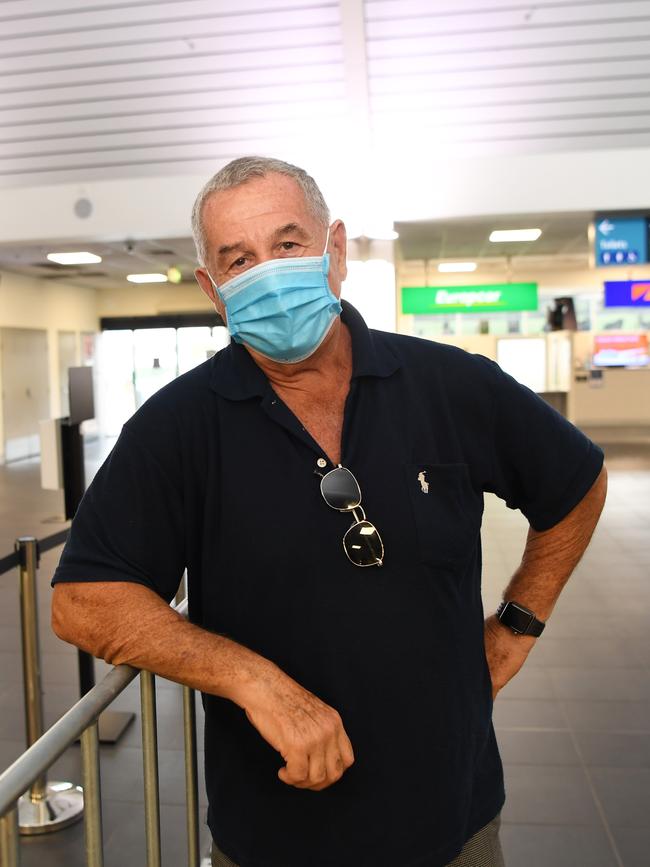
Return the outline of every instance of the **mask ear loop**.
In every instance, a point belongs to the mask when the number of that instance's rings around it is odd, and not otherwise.
[[[327,253],[329,242],[330,232],[331,226],[328,226],[327,231],[326,240],[324,250],[322,256],[325,256]]]

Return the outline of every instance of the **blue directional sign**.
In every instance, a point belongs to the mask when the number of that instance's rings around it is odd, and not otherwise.
[[[636,281],[607,281],[604,283],[605,293],[605,307],[639,307],[650,308],[650,280],[640,280]]]
[[[606,218],[596,220],[596,263],[601,266],[634,265],[648,262],[648,224],[645,218]]]

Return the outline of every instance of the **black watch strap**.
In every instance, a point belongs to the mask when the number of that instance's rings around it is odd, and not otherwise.
[[[542,633],[545,627],[545,623],[536,618],[534,612],[514,601],[503,601],[499,606],[496,613],[500,622],[511,629],[517,634],[528,635],[535,637],[539,637]]]

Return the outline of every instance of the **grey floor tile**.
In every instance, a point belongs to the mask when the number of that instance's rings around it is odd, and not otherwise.
[[[650,827],[640,828],[623,828],[613,827],[611,830],[617,847],[625,867],[648,867],[650,848]]]
[[[558,667],[585,667],[610,668],[641,667],[644,663],[637,646],[622,638],[591,638],[587,637],[557,638],[543,636],[528,657],[526,665],[540,665]]]
[[[501,840],[507,867],[618,867],[618,863],[615,859],[608,839],[601,828],[576,826],[513,824],[503,824],[501,830]]]
[[[576,732],[575,735],[581,755],[586,765],[595,766],[642,768],[650,768],[650,734],[622,734],[602,732]]]
[[[555,692],[548,672],[545,668],[525,665],[518,673],[499,693],[499,699],[555,699]]]
[[[552,700],[531,700],[502,698],[498,696],[494,705],[494,723],[497,728],[567,729],[564,715],[559,704]]]
[[[584,825],[600,827],[600,820],[584,770],[580,767],[558,766],[546,766],[517,764],[505,766],[507,800],[502,814],[504,822],[529,824]]]
[[[602,700],[568,701],[564,700],[562,704],[569,722],[569,726],[576,731],[650,733],[650,701],[610,701]]]
[[[590,769],[589,773],[610,825],[626,827],[648,828],[650,816],[650,768],[602,768],[596,767]]]
[[[497,738],[502,759],[505,764],[550,765],[572,765],[577,766],[581,764],[580,759],[574,745],[572,735],[568,732],[556,731],[521,731],[503,730],[496,728]]]
[[[546,669],[557,697],[561,699],[579,700],[628,701],[650,701],[650,671],[632,668],[628,669],[576,668],[552,668]]]

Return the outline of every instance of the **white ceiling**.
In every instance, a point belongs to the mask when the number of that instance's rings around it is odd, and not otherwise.
[[[341,135],[408,160],[414,143],[430,143],[431,155],[504,155],[650,146],[650,1],[644,0],[330,0],[174,0],[170,2],[91,0],[0,0],[0,188],[35,186],[127,177],[210,174],[230,158],[250,152],[283,155],[309,163],[309,155]]]

